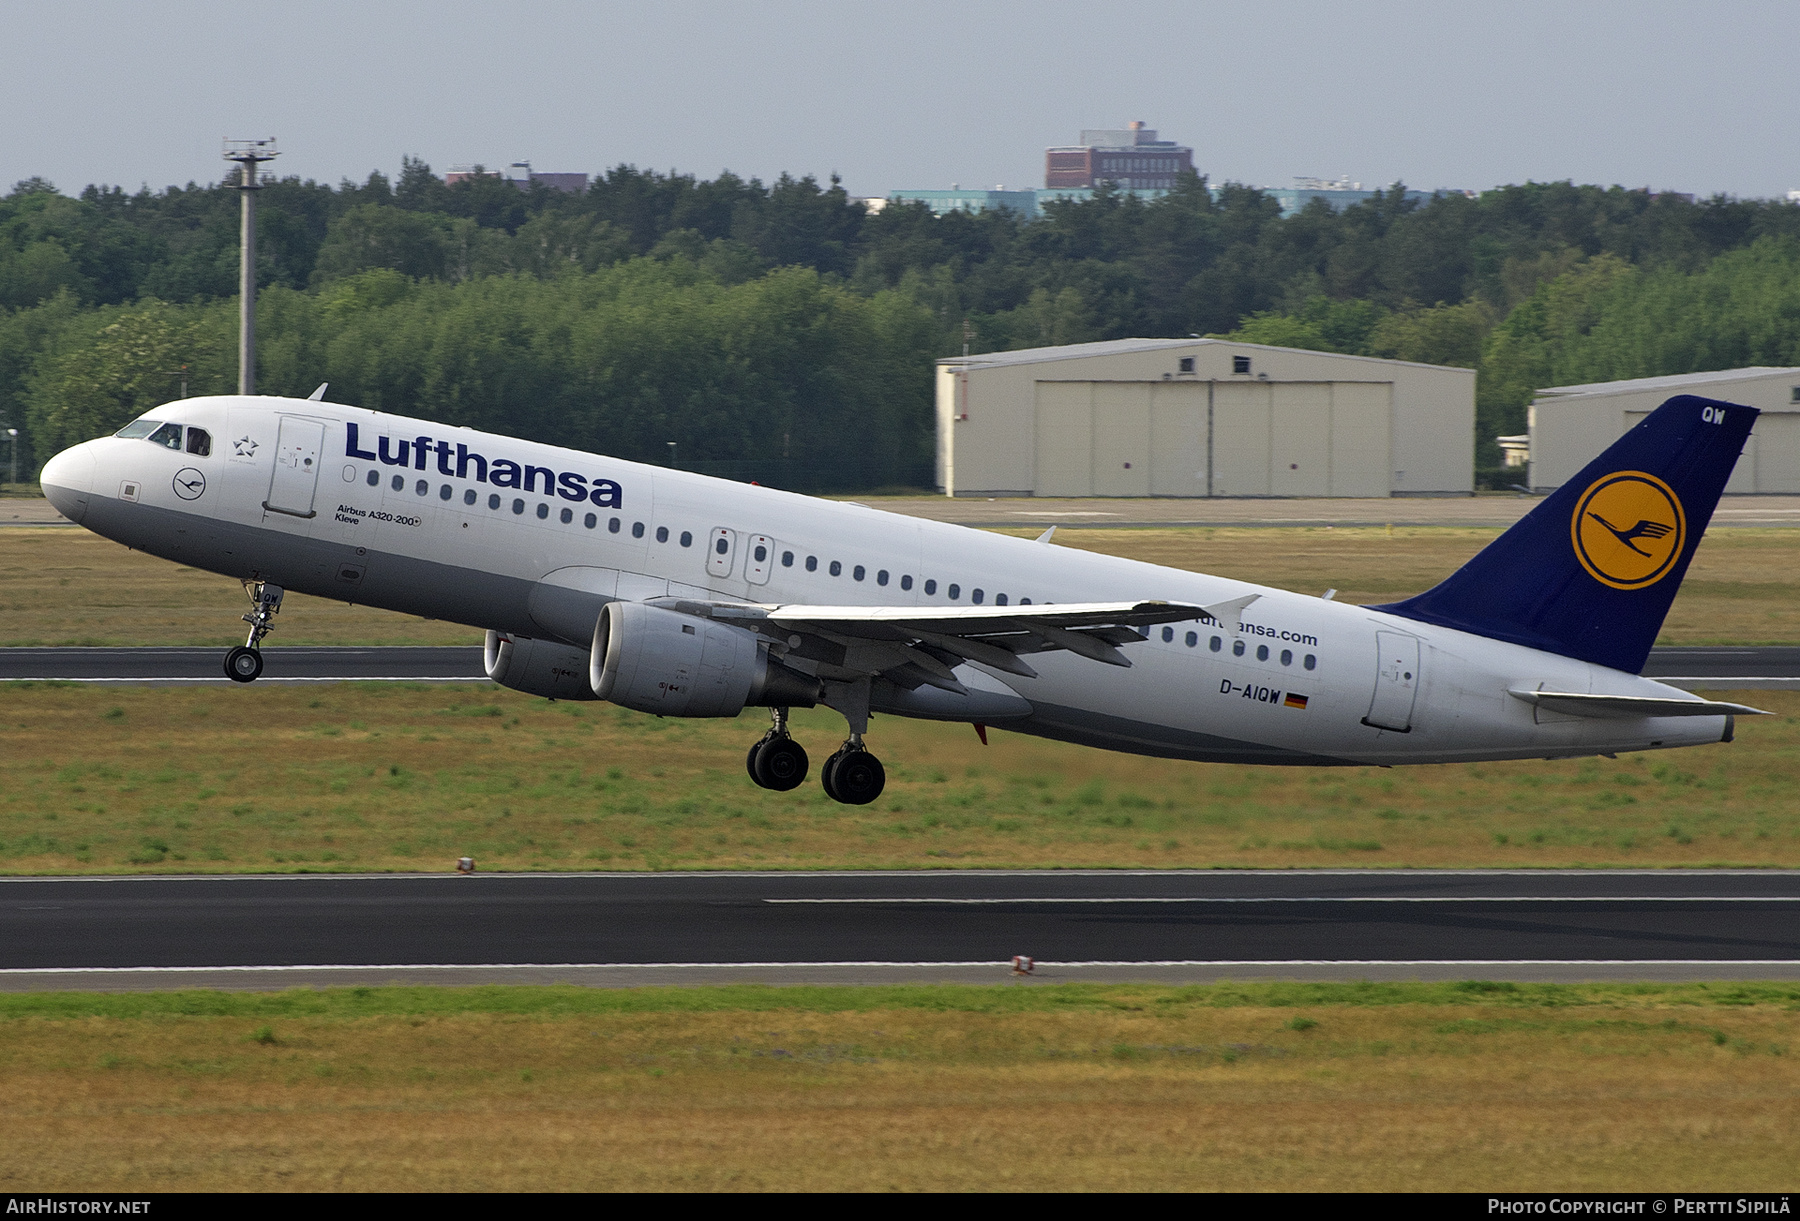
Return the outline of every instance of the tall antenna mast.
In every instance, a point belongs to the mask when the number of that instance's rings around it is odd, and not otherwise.
[[[255,347],[255,192],[261,189],[257,169],[260,163],[273,160],[277,156],[276,141],[272,137],[264,140],[244,141],[224,140],[223,158],[240,166],[241,230],[239,381],[238,394],[247,395],[254,393]]]

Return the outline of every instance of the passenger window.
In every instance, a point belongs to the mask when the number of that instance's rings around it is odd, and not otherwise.
[[[501,506],[501,497],[497,494],[490,494],[488,501],[488,506],[490,510],[498,510]]]
[[[877,574],[876,578],[878,586],[886,586],[889,581],[889,574],[887,570],[880,570]]]
[[[1291,650],[1283,650],[1280,655],[1280,663],[1284,666],[1291,665],[1293,656]]]
[[[947,592],[950,599],[954,600],[959,598],[960,594],[960,585],[953,583],[948,586]]]
[[[1221,637],[1215,635],[1210,638],[1209,645],[1209,651],[1216,653],[1220,652],[1222,647],[1222,641]]]
[[[453,497],[453,489],[449,484],[445,484],[440,487],[439,495],[441,500],[448,501]]]
[[[859,582],[865,579],[866,571],[863,565],[856,565],[853,570],[853,579]]]
[[[680,536],[679,541],[681,546],[685,548],[691,547],[693,540],[693,534],[689,531],[683,531]]]
[[[393,475],[391,482],[391,489],[396,492],[403,491],[405,482],[404,476],[398,475]]]
[[[715,552],[720,555],[724,555],[728,553],[730,546],[729,542],[726,537],[721,537],[715,540]]]
[[[1242,657],[1245,653],[1246,649],[1246,645],[1243,640],[1239,639],[1233,641],[1232,650],[1233,656]]]
[[[996,595],[995,604],[999,606],[1004,606],[1008,604],[1008,596],[1003,593]]]
[[[936,595],[937,583],[934,579],[927,579],[924,584],[924,593],[929,596]]]
[[[567,507],[563,507],[559,515],[561,523],[566,524],[572,523],[573,518],[572,508]]]
[[[901,577],[900,583],[902,590],[910,591],[913,586],[913,578],[909,573]]]
[[[794,553],[790,551],[784,551],[781,560],[782,567],[792,567],[795,559]]]
[[[415,487],[415,494],[422,497],[428,494],[429,490],[429,482],[426,480],[417,480]]]
[[[1269,648],[1265,645],[1259,645],[1256,654],[1257,661],[1267,661],[1269,657]]]
[[[621,529],[621,519],[615,517],[609,518],[608,527],[609,533],[618,534]]]
[[[842,567],[840,561],[832,560],[829,566],[829,574],[834,577],[841,575]]]
[[[525,502],[521,499],[515,498],[512,503],[512,510],[515,515],[523,515],[525,508]]]
[[[817,570],[818,563],[816,556],[808,556],[805,562],[805,569],[809,572],[813,572]]]
[[[1162,638],[1164,642],[1172,642],[1174,637],[1174,631],[1172,627],[1164,626],[1162,629]]]
[[[1305,656],[1303,664],[1306,670],[1311,671],[1316,668],[1317,660],[1315,655],[1309,654]]]
[[[754,561],[759,564],[765,561],[768,557],[767,547],[759,543],[755,548],[753,553]]]
[[[1020,599],[1020,605],[1032,605],[1032,600],[1028,597],[1024,597]]]
[[[186,452],[192,455],[204,457],[210,456],[210,435],[206,430],[190,427],[187,431]]]
[[[466,506],[474,506],[477,500],[477,494],[474,489],[468,489],[464,491],[463,501]]]
[[[645,533],[645,525],[641,522],[634,522],[631,531],[633,537],[639,539],[643,538]]]
[[[596,514],[590,512],[585,515],[584,522],[585,529],[593,529],[597,526],[598,519]]]
[[[549,512],[549,505],[546,503],[538,503],[536,511],[536,515],[540,520],[548,518]]]
[[[972,602],[978,604],[983,602],[985,595],[983,589],[977,588],[972,591],[971,598]]]
[[[177,451],[181,450],[182,436],[182,426],[171,423],[163,425],[150,435],[148,439],[152,442]]]
[[[670,533],[667,527],[657,527],[655,534],[655,538],[658,543],[667,543]]]
[[[368,471],[366,481],[369,487],[378,487],[380,480],[380,476],[378,471],[372,469]]]

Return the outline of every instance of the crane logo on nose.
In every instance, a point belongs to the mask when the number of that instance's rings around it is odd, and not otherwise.
[[[1605,585],[1622,590],[1642,589],[1659,582],[1673,569],[1681,556],[1686,534],[1685,516],[1678,497],[1664,481],[1643,472],[1629,471],[1610,474],[1592,484],[1578,501],[1571,523],[1572,540],[1577,557],[1588,573]]]
[[[171,485],[177,496],[184,500],[192,501],[200,497],[206,489],[206,479],[203,473],[196,468],[188,467],[176,472]]]

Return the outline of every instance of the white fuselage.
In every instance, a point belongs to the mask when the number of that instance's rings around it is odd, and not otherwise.
[[[1031,655],[1035,678],[983,671],[1030,703],[1030,713],[995,723],[1019,731],[1140,753],[1242,762],[1387,764],[1580,755],[1714,742],[1729,734],[1724,716],[1602,718],[1559,715],[1508,694],[1516,689],[1680,699],[1684,693],[1629,673],[1316,597],[340,405],[266,397],[179,400],[149,415],[210,433],[209,455],[172,450],[144,439],[104,438],[70,449],[47,463],[42,480],[59,509],[101,535],[184,564],[303,592],[587,648],[595,599],[669,597],[768,604],[948,606],[1153,599],[1213,607],[1254,593],[1240,628],[1203,620],[1152,628],[1121,669],[1064,651]]]

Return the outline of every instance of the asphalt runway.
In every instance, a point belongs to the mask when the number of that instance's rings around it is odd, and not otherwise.
[[[595,985],[730,981],[801,982],[1003,981],[1015,954],[1036,959],[1033,979],[1202,981],[1221,978],[1800,979],[1800,873],[1783,871],[1541,872],[1358,871],[1252,872],[1046,872],[317,876],[0,880],[0,988],[282,987],[375,982],[566,982]]]
[[[0,681],[43,679],[101,683],[148,684],[226,683],[221,667],[227,645],[206,648],[0,648]],[[277,647],[264,650],[266,670],[259,682],[392,681],[485,681],[480,647]],[[1800,647],[1722,647],[1663,648],[1654,650],[1644,673],[1695,689],[1800,687]]]

